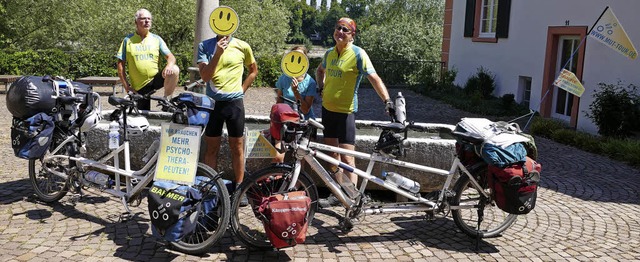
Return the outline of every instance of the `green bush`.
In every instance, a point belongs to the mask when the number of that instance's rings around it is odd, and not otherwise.
[[[599,90],[593,94],[594,100],[589,107],[591,111],[586,113],[587,117],[593,120],[598,127],[598,133],[604,136],[617,137],[626,137],[630,135],[635,131],[640,130],[640,97],[637,92],[637,87],[631,84],[624,88],[620,82],[616,84],[611,84],[599,83]]]
[[[477,72],[475,76],[470,77],[465,85],[464,89],[467,94],[471,94],[478,93],[485,99],[490,98],[492,94],[495,89],[496,84],[495,83],[495,76],[491,72],[487,70],[482,67],[480,67]]]
[[[6,54],[2,60],[0,60],[0,73],[4,74],[23,75],[57,75],[66,76],[68,73],[68,67],[70,63],[69,55],[59,50],[52,50],[36,51],[32,50],[20,51],[15,51],[3,50],[2,52]]]
[[[278,78],[282,73],[281,67],[281,63],[282,55],[265,55],[256,58],[258,66],[259,73],[252,86],[257,87],[274,87]]]
[[[70,53],[70,61],[67,78],[77,78],[89,76],[117,76],[117,68],[116,66],[117,60],[112,53],[82,51],[80,52]]]
[[[515,107],[516,104],[515,99],[515,95],[513,94],[506,94],[501,97],[501,102],[504,110],[509,110]]]
[[[575,143],[573,146],[592,153],[599,154],[603,153],[603,143],[602,139],[596,136],[587,133],[581,132],[574,132],[575,139]]]
[[[551,132],[550,137],[553,140],[560,143],[567,145],[575,146],[576,143],[575,138],[575,132],[571,130],[567,129],[558,129]]]
[[[454,82],[457,76],[457,70],[456,68],[452,68],[448,70],[445,69],[442,73],[442,80],[439,84],[438,89],[443,89],[452,87],[456,87],[455,86]]]
[[[531,125],[530,132],[531,134],[548,138],[552,138],[554,132],[558,130],[566,129],[565,124],[556,120],[547,118],[535,117]]]

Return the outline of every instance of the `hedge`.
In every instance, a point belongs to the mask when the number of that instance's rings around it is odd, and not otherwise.
[[[83,51],[73,52],[66,52],[56,49],[46,50],[28,50],[24,51],[4,50],[0,51],[0,74],[17,75],[54,75],[72,79],[90,76],[117,76],[116,59],[113,53]],[[378,73],[385,83],[390,86],[406,84],[412,84],[439,81],[441,67],[440,62],[418,61],[376,61]],[[256,57],[259,73],[253,84],[254,87],[273,87],[281,73],[280,63],[282,58],[281,54]],[[180,85],[191,78],[187,68],[192,66],[192,53],[176,54],[177,64],[181,70],[180,77]],[[321,62],[321,58],[311,58],[308,73],[315,79],[315,70]],[[415,69],[407,69],[408,64]],[[367,80],[363,78],[363,84],[367,84]],[[417,71],[417,67],[422,68]]]

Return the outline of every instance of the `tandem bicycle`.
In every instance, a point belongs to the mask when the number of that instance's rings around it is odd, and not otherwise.
[[[99,95],[94,92],[73,87],[70,81],[59,77],[51,80],[56,89],[64,87],[69,90],[63,95],[56,96],[56,102],[61,108],[54,113],[54,124],[53,141],[47,153],[41,158],[29,160],[29,178],[37,196],[42,201],[48,203],[57,202],[68,193],[72,193],[71,202],[76,203],[86,190],[108,193],[121,202],[125,210],[120,218],[129,220],[133,216],[128,206],[139,206],[146,195],[149,185],[153,182],[159,154],[157,143],[148,146],[146,163],[140,170],[131,170],[130,138],[128,115],[137,112],[136,101],[145,98],[157,101],[163,107],[163,111],[172,112],[171,122],[184,125],[190,124],[186,112],[194,105],[175,98],[170,100],[149,94],[144,96],[131,93],[125,98],[110,96],[108,102],[117,108],[111,115],[111,121],[121,120],[119,128],[123,138],[112,150],[95,160],[87,157],[87,132],[95,127],[101,119],[101,109]],[[230,205],[229,194],[221,175],[203,163],[197,162],[196,176],[207,178],[208,182],[193,185],[209,193],[208,197],[216,199],[217,205],[214,210],[208,213],[198,213],[201,218],[192,234],[187,235],[178,241],[170,243],[176,250],[191,254],[201,254],[218,241],[224,234],[230,219]]]
[[[396,159],[403,151],[403,141],[407,139],[409,130],[419,130],[418,126],[411,123],[405,124],[394,122],[373,125],[383,130],[372,153],[368,153],[331,146],[311,141],[312,134],[324,128],[322,124],[312,119],[294,122],[284,122],[281,133],[283,150],[294,159],[283,164],[274,164],[254,172],[244,180],[233,195],[231,225],[236,236],[243,242],[252,248],[265,249],[272,248],[259,216],[256,203],[266,196],[295,191],[304,191],[312,201],[307,220],[311,222],[318,207],[318,191],[314,181],[321,181],[339,201],[346,210],[338,225],[344,231],[350,231],[359,219],[366,215],[393,213],[425,212],[425,218],[432,218],[436,214],[446,216],[450,214],[458,228],[467,235],[476,239],[476,246],[479,239],[498,236],[513,224],[518,216],[503,211],[497,207],[492,199],[492,193],[486,178],[487,164],[481,161],[472,165],[464,165],[459,157],[454,157],[449,169],[441,169]],[[387,164],[439,175],[446,178],[440,190],[432,194],[422,195],[399,186],[394,183],[372,174],[375,164]],[[369,181],[408,200],[402,203],[383,203],[375,202],[364,193]],[[325,166],[335,166],[358,175],[362,182],[359,187],[350,189],[337,181]],[[326,153],[338,153],[369,161],[365,171],[335,159]],[[241,207],[237,202],[244,193],[252,205]],[[303,164],[309,166],[313,172],[309,174],[303,170]]]

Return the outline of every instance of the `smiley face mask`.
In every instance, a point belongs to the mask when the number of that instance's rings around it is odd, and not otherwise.
[[[295,51],[291,51],[283,56],[283,58],[281,62],[281,66],[282,70],[287,76],[296,78],[305,75],[307,71],[309,66],[309,62],[307,56],[301,52]]]
[[[239,18],[236,12],[232,8],[225,6],[219,6],[218,8],[214,9],[210,15],[209,20],[210,26],[214,33],[220,36],[228,36],[234,33],[237,29],[239,25]]]

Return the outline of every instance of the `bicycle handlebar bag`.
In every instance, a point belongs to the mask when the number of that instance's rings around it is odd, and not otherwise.
[[[173,98],[175,102],[186,105],[186,112],[189,125],[198,125],[204,127],[206,126],[210,116],[210,113],[214,110],[215,101],[206,95],[197,93],[187,92],[182,92],[177,97]]]
[[[282,131],[283,123],[288,122],[292,122],[297,123],[300,119],[299,113],[292,109],[288,104],[282,103],[277,103],[272,106],[270,114],[270,133],[272,137],[276,140],[282,140]]]
[[[257,210],[261,214],[266,234],[272,245],[277,249],[294,246],[305,241],[309,221],[307,218],[310,207],[310,198],[306,195],[304,191],[296,191],[283,194],[277,194],[267,197],[262,197],[262,202]]]

